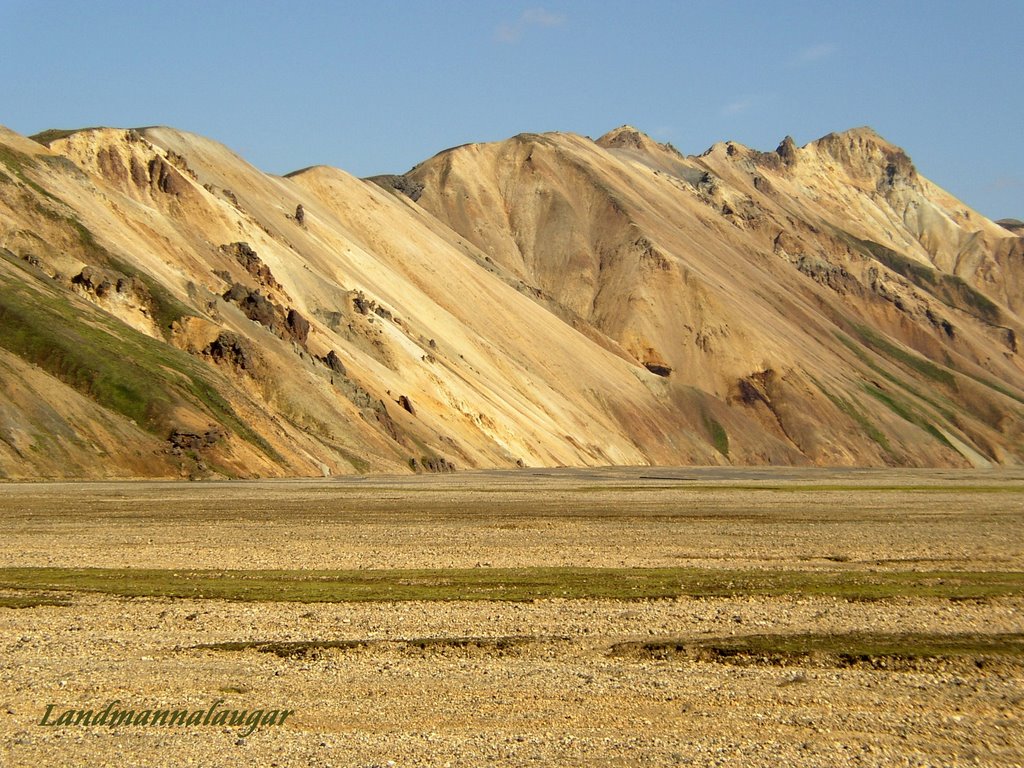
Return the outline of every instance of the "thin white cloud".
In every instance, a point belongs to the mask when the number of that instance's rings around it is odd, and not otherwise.
[[[565,18],[563,15],[552,13],[542,8],[535,8],[524,11],[521,17],[522,22],[529,25],[535,25],[545,27],[558,26],[565,22]]]
[[[515,21],[502,23],[495,32],[497,40],[504,43],[517,43],[530,28],[549,28],[563,25],[566,19],[564,15],[551,12],[543,8],[531,8],[523,11]]]
[[[838,50],[836,45],[829,43],[819,43],[803,49],[796,54],[792,60],[792,64],[796,66],[808,65],[828,58],[834,55]]]
[[[1012,176],[1004,176],[993,179],[986,187],[986,191],[993,192],[1000,192],[1024,188],[1024,179]]]
[[[756,99],[752,97],[741,97],[725,105],[721,110],[721,116],[733,116],[741,114],[747,111],[754,106]]]

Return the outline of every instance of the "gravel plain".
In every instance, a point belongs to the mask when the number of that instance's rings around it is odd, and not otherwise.
[[[961,600],[904,597],[866,602],[800,595],[645,600],[539,600],[531,602],[255,603],[71,593],[61,595],[68,604],[0,610],[0,766],[190,766],[643,766],[1024,765],[1024,669],[1018,656],[969,655],[951,658],[839,660],[826,656],[696,658],[683,653],[618,652],[623,643],[672,643],[747,636],[908,632],[980,636],[1024,633],[1024,596]],[[1024,472],[659,470],[482,473],[432,477],[208,484],[150,483],[0,485],[0,566],[263,569],[595,566],[858,570],[1024,571]],[[111,702],[134,711],[168,709],[293,710],[284,725],[245,726],[42,726],[43,713],[102,708]]]

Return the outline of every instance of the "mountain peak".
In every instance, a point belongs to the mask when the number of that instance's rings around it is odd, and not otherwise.
[[[631,125],[625,124],[606,133],[596,140],[597,144],[606,148],[621,147],[641,149],[654,142],[648,136]]]
[[[816,146],[827,147],[845,146],[862,151],[881,151],[885,153],[900,153],[905,154],[901,148],[885,139],[879,133],[869,126],[861,126],[843,131],[830,133],[811,143]]]
[[[836,135],[854,138],[884,142],[885,141],[878,132],[874,130],[871,126],[865,125],[848,129],[844,131],[837,132]]]
[[[597,139],[595,143],[605,149],[625,149],[638,150],[649,153],[661,151],[677,152],[672,146],[654,141],[651,137],[634,127],[627,124],[614,129]]]
[[[831,133],[813,142],[809,146],[837,161],[856,175],[868,178],[884,177],[883,181],[890,186],[898,182],[913,183],[917,177],[917,172],[910,158],[904,150],[886,140],[870,127],[864,126],[837,133]]]
[[[797,151],[797,147],[792,136],[788,135],[780,142],[775,152],[786,166],[792,165],[796,161]]]

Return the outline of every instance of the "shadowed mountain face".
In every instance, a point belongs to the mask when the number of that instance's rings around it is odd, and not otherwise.
[[[318,166],[281,178],[263,174],[217,143],[167,128],[49,132],[34,141],[0,129],[0,477],[264,476],[532,465],[684,464],[764,464],[957,466],[1019,463],[1024,456],[1024,369],[1018,351],[1024,307],[1024,242],[1013,228],[986,220],[920,176],[907,155],[867,128],[829,135],[800,149],[789,138],[768,154],[727,142],[690,158],[626,125],[595,141],[570,134],[519,135],[505,142],[448,149],[404,175],[364,180]]]

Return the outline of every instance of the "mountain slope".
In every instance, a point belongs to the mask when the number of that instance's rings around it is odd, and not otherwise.
[[[785,141],[776,153],[759,153],[732,143],[717,145],[700,157],[685,157],[626,126],[592,143],[578,137],[524,135],[497,144],[462,147],[438,155],[410,172],[408,178],[422,188],[417,202],[479,246],[496,263],[621,345],[634,361],[750,409],[769,428],[776,426],[788,441],[815,462],[850,461],[850,452],[868,453],[859,437],[874,434],[880,460],[905,459],[910,440],[919,456],[930,437],[938,451],[965,442],[996,461],[1004,460],[1001,445],[1020,445],[1016,418],[1022,380],[1017,348],[1023,267],[1021,240],[963,206],[917,174],[906,155],[866,128],[831,136],[800,149]],[[851,446],[849,436],[818,425],[840,423],[861,433]],[[882,437],[898,428],[904,432],[895,442]],[[924,435],[907,435],[906,425],[916,426]]]
[[[763,154],[728,143],[688,158],[626,126],[596,141],[566,134],[524,135],[497,144],[470,145],[442,153],[407,174],[366,182],[333,168],[313,167],[282,178],[264,174],[215,141],[167,128],[49,132],[33,141],[4,130],[0,137],[0,477],[271,476],[526,465],[739,463],[960,465],[1020,462],[1024,373],[1015,347],[1021,330],[1021,238],[968,210],[918,175],[906,155],[865,129]]]

